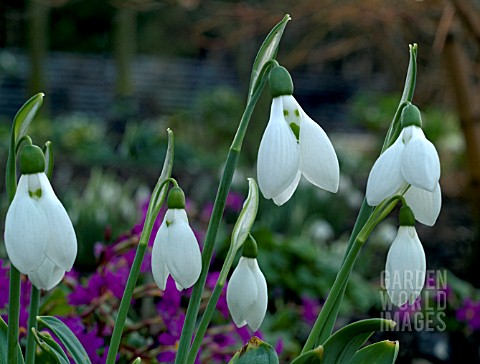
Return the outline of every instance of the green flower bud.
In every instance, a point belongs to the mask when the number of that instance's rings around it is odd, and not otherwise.
[[[275,66],[270,72],[269,78],[269,82],[270,90],[272,98],[280,96],[288,95],[292,95],[294,88],[292,79],[288,71],[284,67],[280,66]]]
[[[408,103],[403,109],[401,115],[401,127],[404,128],[410,126],[417,126],[421,128],[422,127],[422,123],[421,116],[419,109],[414,105],[410,103]]]
[[[38,146],[34,145],[27,145],[20,151],[20,168],[21,174],[27,175],[28,174],[33,174],[40,173],[45,171],[45,157],[43,152]]]
[[[267,343],[264,342],[257,337],[253,336],[249,341],[243,348],[236,353],[229,363],[230,364],[278,364],[279,362],[278,356],[273,347]]]
[[[243,257],[255,259],[258,255],[258,251],[257,244],[254,238],[249,234],[243,246],[242,255]]]
[[[168,209],[185,209],[185,196],[183,190],[179,187],[173,187],[170,191],[168,196],[167,203]]]
[[[399,220],[400,226],[414,226],[415,224],[415,217],[410,207],[406,205],[403,205],[400,210],[399,216]]]

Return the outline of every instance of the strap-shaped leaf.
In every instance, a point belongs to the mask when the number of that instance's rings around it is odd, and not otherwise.
[[[259,50],[255,59],[252,69],[248,97],[248,101],[251,98],[258,86],[258,83],[261,78],[261,72],[265,64],[269,61],[275,59],[278,50],[279,44],[283,34],[286,25],[290,19],[290,15],[287,14],[270,32],[267,36]]]
[[[85,350],[82,345],[70,329],[61,321],[55,317],[49,316],[38,316],[37,318],[39,326],[41,326],[50,330],[57,336],[64,345],[71,355],[74,360],[77,364],[92,364]]]
[[[324,347],[323,364],[341,364],[348,363],[358,350],[375,331],[392,328],[396,325],[394,321],[376,318],[371,319],[361,320],[344,327],[336,332],[327,340],[323,346]]]
[[[296,358],[292,363],[293,364],[322,364],[323,362],[323,356],[324,350],[323,346],[320,346],[316,348],[308,351]]]
[[[387,340],[379,342],[367,346],[358,351],[353,357],[350,362],[350,364],[393,364],[398,356],[399,346],[399,342],[397,341],[394,342]]]
[[[8,336],[7,331],[8,333],[8,327],[4,320],[3,320],[0,315],[0,364],[7,364],[8,362],[8,356],[7,358],[8,353],[7,346]],[[24,361],[21,349],[19,345],[18,346],[18,364],[24,364]]]
[[[55,360],[55,363],[64,364],[71,364],[67,356],[64,352],[60,345],[53,339],[49,336],[37,331],[34,327],[32,330],[35,339],[39,347],[46,353],[50,356],[51,360]]]
[[[16,144],[20,138],[25,135],[31,122],[35,116],[42,104],[44,95],[43,93],[38,93],[29,99],[20,109],[17,113],[14,119],[13,129],[13,133],[12,138],[15,143]]]

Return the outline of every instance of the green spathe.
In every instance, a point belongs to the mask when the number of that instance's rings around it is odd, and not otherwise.
[[[293,95],[294,88],[292,79],[288,71],[284,67],[280,66],[275,66],[271,71],[269,77],[269,82],[270,90],[272,98],[287,95]]]
[[[20,168],[21,174],[34,174],[44,172],[45,168],[45,159],[43,151],[39,147],[35,145],[26,145],[22,150],[20,154]]]

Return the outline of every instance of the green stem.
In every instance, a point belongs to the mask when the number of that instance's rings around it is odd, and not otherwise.
[[[20,273],[11,263],[10,270],[10,278],[9,297],[8,320],[8,336],[7,340],[8,354],[8,363],[17,363],[18,359],[18,333],[19,319],[20,297]]]
[[[323,343],[330,336],[338,311],[339,303],[343,298],[344,293],[348,283],[349,276],[353,268],[354,263],[361,248],[366,241],[373,230],[393,209],[401,197],[399,196],[393,196],[378,206],[371,212],[367,209],[362,209],[356,224],[354,228],[355,236],[353,243],[348,251],[345,259],[336,278],[332,288],[322,309],[302,350],[302,354],[316,347],[318,343]],[[369,212],[369,217],[365,220],[363,216]],[[357,226],[362,226],[361,230],[356,229]]]
[[[34,364],[35,360],[35,352],[36,344],[32,329],[33,328],[37,329],[37,317],[39,313],[40,291],[32,283],[31,290],[30,303],[29,312],[29,316],[27,330],[27,336],[26,353],[25,364]]]
[[[338,273],[332,288],[312,329],[302,350],[302,354],[314,348],[316,345],[318,338],[322,336],[324,332],[327,332],[324,323],[330,316],[330,312],[334,309],[336,301],[342,297],[355,261],[360,250],[363,244],[364,243],[356,238],[346,258],[344,263]]]
[[[142,262],[146,251],[155,219],[153,218],[146,221],[143,229],[132,267],[130,271],[126,286],[120,305],[114,328],[106,362],[106,364],[114,364],[120,344],[123,329],[130,306],[133,293],[140,271]]]
[[[168,145],[163,168],[159,178],[150,199],[145,221],[136,253],[120,305],[114,328],[106,361],[106,364],[114,364],[120,344],[123,329],[130,306],[133,293],[140,271],[142,262],[146,251],[154,223],[165,198],[167,191],[167,187],[166,183],[170,181],[171,172],[172,170],[174,150],[173,132],[168,128]]]
[[[227,196],[232,182],[233,176],[241,149],[243,141],[250,119],[256,104],[264,88],[269,70],[272,66],[272,62],[268,62],[264,67],[263,72],[264,76],[261,80],[253,95],[248,102],[228,154],[223,174],[218,188],[210,221],[207,230],[202,253],[202,272],[197,282],[194,286],[190,299],[186,314],[185,323],[182,329],[177,355],[175,361],[176,364],[181,364],[185,363],[187,357],[195,326],[206,280],[209,269],[215,243],[217,233],[222,218]]]
[[[224,263],[221,270],[220,274],[201,320],[186,362],[187,364],[194,363],[198,352],[207,329],[216,307],[219,298],[225,285],[226,279],[232,265],[238,249],[234,248],[233,244],[231,244]]]
[[[11,263],[10,267],[9,290],[8,324],[7,343],[7,355],[9,363],[17,363],[18,359],[18,351],[17,347],[18,343],[20,296],[20,290],[21,286],[20,277],[20,272]],[[10,205],[14,198],[17,186],[16,175],[16,162],[14,126],[12,126],[11,139],[10,143],[6,169],[6,190]]]

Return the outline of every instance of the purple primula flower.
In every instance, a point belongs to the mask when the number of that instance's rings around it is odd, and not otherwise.
[[[304,320],[307,324],[312,325],[316,320],[321,308],[321,306],[320,302],[316,299],[311,298],[306,296],[305,296],[303,297],[302,298],[302,315]]]
[[[105,343],[103,338],[98,335],[97,336],[98,328],[95,323],[91,329],[87,329],[79,317],[65,317],[61,319],[70,329],[75,335],[85,349],[92,363],[93,364],[101,364],[105,363],[106,357],[108,350],[105,349]]]
[[[459,308],[456,312],[456,316],[457,320],[461,321],[466,322],[469,328],[474,331],[480,329],[480,301],[474,301],[469,298],[466,298],[463,303],[463,306]]]
[[[225,319],[229,317],[229,312],[227,303],[226,298],[226,290],[227,284],[226,282],[224,286],[217,303],[216,309],[220,312]],[[220,273],[221,272],[210,272],[207,277],[206,286],[209,290],[213,291],[219,277]]]
[[[227,197],[226,202],[226,210],[228,210],[235,213],[239,213],[243,207],[244,197],[240,194],[236,192],[230,192]]]

